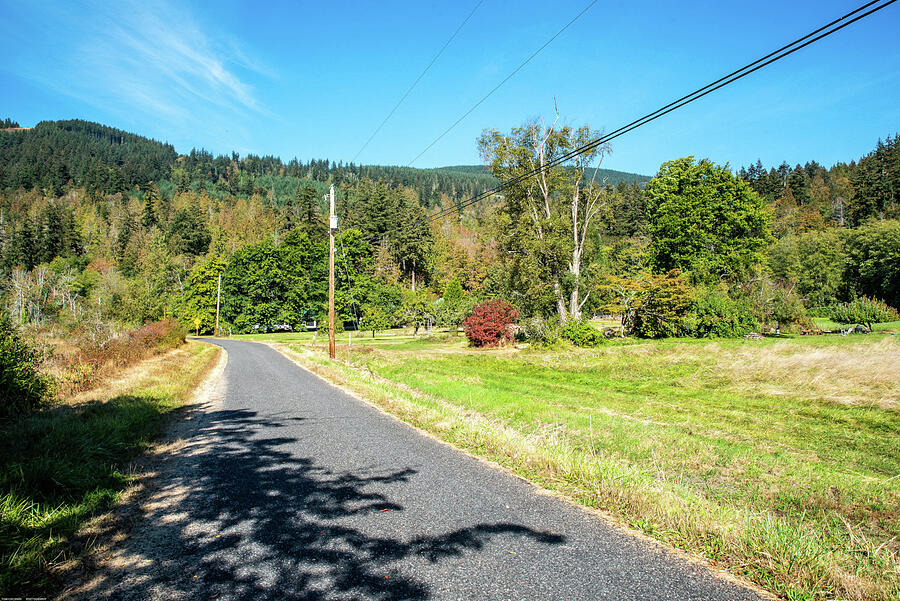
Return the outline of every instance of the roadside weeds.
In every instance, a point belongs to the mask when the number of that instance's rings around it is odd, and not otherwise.
[[[221,356],[218,347],[192,342],[128,368],[115,379],[87,393],[81,394],[56,407],[3,427],[0,443],[0,532],[4,541],[0,548],[0,595],[45,595],[66,585],[79,574],[83,562],[128,529],[127,519],[116,518],[115,513],[138,494],[145,476],[139,454],[154,448],[175,412],[191,401],[192,394],[209,377]]]

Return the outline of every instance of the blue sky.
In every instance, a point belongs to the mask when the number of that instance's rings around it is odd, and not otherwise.
[[[217,153],[231,152],[349,161],[478,1],[286,2],[101,2],[0,0],[4,35],[0,40],[0,113],[30,127],[38,121],[81,117],[172,143],[180,153],[200,146]],[[479,163],[476,139],[485,127],[506,131],[533,118],[553,119],[555,101],[564,122],[610,131],[742,65],[852,9],[863,1],[680,2],[600,0],[562,35],[418,161],[416,167]],[[691,154],[740,167],[761,158],[766,165],[816,160],[827,165],[856,158],[872,149],[879,138],[900,132],[900,5],[896,4],[739,82],[615,141],[604,167],[653,174],[663,161]],[[405,165],[587,4],[587,0],[555,2],[483,0],[471,19],[356,162]]]

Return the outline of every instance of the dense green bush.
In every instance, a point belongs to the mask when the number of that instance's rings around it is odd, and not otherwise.
[[[634,305],[630,330],[640,337],[649,338],[657,338],[681,336],[689,333],[686,321],[689,317],[693,303],[693,289],[677,268],[661,275],[646,275],[638,284],[639,295]]]
[[[520,324],[521,328],[519,334],[522,339],[532,344],[543,346],[549,346],[559,341],[560,337],[560,323],[558,317],[553,317],[548,319],[538,316],[524,320]]]
[[[561,330],[561,337],[570,341],[577,346],[584,347],[594,347],[602,343],[605,339],[602,333],[585,320],[570,320]]]
[[[41,353],[23,340],[7,316],[0,316],[0,420],[14,418],[28,413],[38,408],[49,400],[50,380],[39,372],[39,368],[42,358]]]
[[[696,295],[694,310],[690,326],[692,335],[699,338],[730,338],[741,337],[758,328],[758,324],[752,310],[743,304],[732,299],[726,292],[715,289],[700,289]]]
[[[438,299],[435,304],[435,315],[438,326],[450,328],[455,334],[461,323],[472,311],[476,302],[475,298],[466,294],[458,280],[453,279],[447,284],[442,298]]]
[[[832,307],[831,318],[836,322],[844,324],[863,324],[871,329],[872,324],[900,320],[900,315],[896,310],[879,299],[864,297],[860,297],[850,302],[838,304]]]
[[[807,308],[807,315],[812,318],[830,318],[832,310],[831,306],[815,306]]]
[[[769,331],[777,329],[789,331],[795,331],[814,327],[813,323],[809,318],[802,299],[795,291],[793,287],[774,281],[764,273],[760,273],[750,281],[742,285],[733,287],[729,290],[729,294],[735,302],[751,311],[756,322],[760,323],[760,327]]]
[[[814,327],[814,323],[810,319],[801,299],[788,288],[777,288],[771,302],[771,320],[781,329],[792,331]]]

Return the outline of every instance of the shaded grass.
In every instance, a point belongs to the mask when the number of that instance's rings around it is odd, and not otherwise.
[[[407,351],[401,346],[340,349],[341,363],[332,363],[301,345],[293,345],[310,365],[348,383],[402,417],[458,445],[491,458],[548,487],[561,490],[587,504],[609,511],[646,533],[717,562],[789,599],[900,599],[900,413],[891,408],[900,388],[900,339],[873,335],[865,337],[805,337],[748,341],[665,341],[612,343],[594,352],[580,349],[476,352],[438,340]]]
[[[163,431],[168,413],[181,405],[218,352],[215,347],[190,343],[185,350],[173,351],[151,371],[135,374],[126,387],[128,391],[109,399],[72,403],[46,410],[0,427],[0,595],[45,593],[50,585],[48,569],[70,558],[71,553],[66,543],[87,521],[110,508],[135,477],[128,464],[136,455],[148,448]],[[102,388],[94,396],[102,398]]]

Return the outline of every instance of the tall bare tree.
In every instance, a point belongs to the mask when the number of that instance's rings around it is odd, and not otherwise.
[[[598,167],[610,146],[601,145],[556,164],[559,158],[599,137],[599,132],[593,131],[586,125],[576,129],[558,125],[559,114],[548,127],[541,119],[511,130],[508,136],[496,130],[485,130],[479,141],[481,153],[493,174],[503,182],[536,171],[505,189],[504,200],[498,219],[498,242],[508,265],[512,289],[533,312],[541,312],[551,305],[564,323],[571,317],[578,320],[590,295],[585,282],[584,271],[589,233],[606,205],[605,183],[597,182]]]

